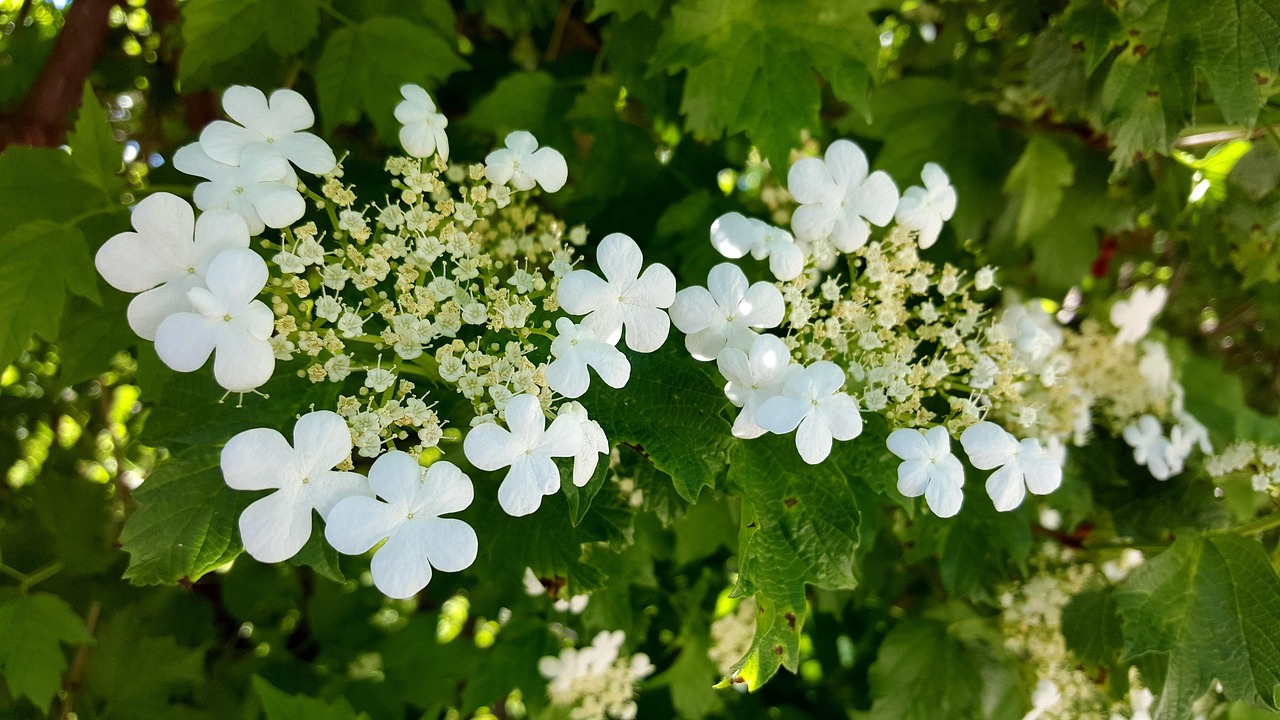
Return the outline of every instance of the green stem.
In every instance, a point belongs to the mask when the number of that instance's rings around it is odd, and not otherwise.
[[[19,592],[24,594],[36,585],[59,573],[65,567],[61,561],[56,561],[47,566],[29,574],[24,573],[0,562],[0,572],[19,582]]]
[[[2,573],[21,583],[26,581],[27,575],[5,564],[0,563],[0,573]]]
[[[1280,528],[1280,513],[1274,513],[1257,520],[1249,522],[1233,528],[1233,532],[1243,535],[1249,535],[1263,533],[1276,528]]]
[[[318,0],[317,5],[329,15],[343,25],[349,27],[353,27],[357,24],[345,15],[336,10],[328,0]]]

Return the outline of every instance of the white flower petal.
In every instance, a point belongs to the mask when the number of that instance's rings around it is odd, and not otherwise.
[[[286,439],[277,430],[266,428],[255,428],[238,433],[227,442],[220,455],[220,465],[226,484],[233,489],[251,491],[278,488],[296,472],[292,462],[293,450]]]
[[[340,500],[330,510],[326,519],[325,539],[338,552],[349,555],[356,555],[366,552],[394,532],[406,519],[402,509],[369,497],[357,495]]]
[[[925,435],[918,430],[903,428],[891,432],[885,442],[891,453],[905,461],[916,460],[924,460],[930,457],[931,449]]]
[[[242,512],[238,523],[245,550],[258,561],[266,563],[282,562],[296,555],[310,538],[312,527],[312,507],[298,498],[298,490],[286,487],[252,503]]]
[[[233,392],[247,392],[257,388],[268,381],[273,373],[276,361],[273,349],[269,341],[244,335],[228,340],[220,340],[214,362],[214,376],[221,387]]]
[[[475,532],[470,525],[458,519],[432,517],[420,520],[416,518],[402,527],[402,531],[414,526],[421,524],[421,529],[414,527],[414,531],[420,535],[419,541],[423,547],[426,558],[435,569],[446,572],[460,572],[473,564],[478,554],[478,540]]]
[[[779,281],[789,281],[797,277],[804,271],[804,252],[797,244],[791,242],[775,244],[771,250],[769,257],[769,264],[770,270]]]
[[[327,518],[333,507],[342,500],[354,496],[372,497],[373,493],[366,478],[358,473],[341,471],[322,471],[309,476],[306,486],[308,503],[319,513],[322,519]]]
[[[154,340],[160,324],[171,315],[182,312],[190,312],[195,309],[187,299],[188,290],[201,285],[200,276],[191,275],[171,281],[140,294],[131,300],[127,310],[127,318],[131,329],[143,339]]]
[[[899,464],[897,472],[897,490],[906,497],[917,497],[925,493],[930,484],[930,465],[927,461],[918,459],[908,459]],[[903,432],[902,429],[894,432]],[[915,432],[909,430],[905,432]]]
[[[986,490],[998,511],[1004,512],[1013,510],[1021,504],[1025,496],[1025,487],[1022,470],[1016,463],[1010,463],[995,471],[988,479],[986,483]]]
[[[623,233],[612,233],[602,240],[597,250],[597,262],[606,279],[611,282],[625,282],[632,281],[639,277],[643,263],[643,253],[633,239]],[[672,286],[674,296],[674,280]]]
[[[560,480],[558,470],[553,461],[546,457],[522,455],[515,460],[499,488],[498,494],[499,504],[506,513],[515,517],[525,516],[533,513],[539,508],[542,498],[558,489]],[[546,489],[550,486],[550,492]]]
[[[403,524],[390,534],[387,540],[374,555],[370,569],[376,588],[388,597],[402,599],[411,597],[427,586],[433,575],[432,568],[427,555],[429,544],[428,527],[426,523],[409,521]]]
[[[247,248],[234,248],[222,252],[210,264],[205,277],[205,286],[220,300],[229,305],[243,305],[249,303],[265,287],[269,274],[265,261],[255,252]]]
[[[788,173],[787,188],[792,195],[801,205],[837,200],[835,184],[825,163],[817,158],[802,158],[792,165]]]
[[[732,212],[721,216],[712,223],[710,230],[710,237],[713,247],[724,256],[733,259],[743,257],[758,240],[759,233],[757,227],[747,218],[738,212]]]
[[[298,469],[306,476],[330,470],[349,457],[353,446],[348,425],[341,415],[331,411],[313,411],[302,416],[295,424],[293,430],[293,445],[300,459],[305,459],[306,463]]]
[[[545,147],[532,153],[524,163],[523,168],[533,176],[546,193],[555,193],[563,187],[567,179],[567,164],[562,154],[553,148]]]
[[[338,163],[333,149],[319,137],[310,133],[294,132],[277,139],[274,145],[286,158],[300,169],[317,176],[332,172]]]
[[[691,334],[709,328],[722,312],[720,307],[707,289],[700,286],[694,286],[678,291],[669,310],[670,319],[682,333]]]
[[[944,519],[958,514],[963,502],[963,468],[958,459],[949,455],[936,466],[925,494],[927,503],[934,514]]]
[[[969,458],[971,464],[977,469],[988,470],[1005,464],[1012,458],[1017,449],[1017,441],[999,425],[988,421],[984,421],[970,427],[963,432],[960,439],[962,446]]]
[[[626,346],[635,352],[648,353],[655,351],[663,345],[669,333],[670,323],[667,313],[660,309],[648,307],[633,307],[624,322]]]
[[[785,434],[795,430],[808,413],[811,405],[793,397],[778,395],[765,400],[759,407],[756,417],[756,423],[770,432],[776,434]]]
[[[832,446],[833,437],[824,419],[819,414],[811,413],[799,423],[796,436],[796,445],[802,459],[809,464],[819,464],[829,456]]]
[[[217,329],[212,320],[198,314],[182,312],[168,316],[156,329],[155,348],[158,356],[168,367],[179,372],[192,372],[203,366],[213,352],[217,336]]]
[[[742,319],[748,326],[756,328],[774,328],[781,324],[785,316],[786,306],[780,290],[772,284],[765,282],[758,282],[750,286],[742,297],[738,308],[741,314]]]

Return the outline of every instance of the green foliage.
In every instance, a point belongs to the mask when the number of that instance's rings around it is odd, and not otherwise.
[[[8,251],[0,267],[0,295],[8,299],[0,313],[0,362],[10,363],[24,350],[34,333],[50,340],[58,337],[62,309],[69,293],[92,299],[99,299],[92,260],[88,254],[84,235],[75,227],[42,220],[37,220],[13,228],[0,238],[0,244]],[[31,268],[48,268],[50,274],[32,273]]]
[[[1280,578],[1260,544],[1234,534],[1180,537],[1170,549],[1141,566],[1121,586],[1113,598],[1123,622],[1124,658],[1139,664],[1145,678],[1160,695],[1153,716],[1160,720],[1186,717],[1194,700],[1207,691],[1212,681],[1220,681],[1226,698],[1275,707],[1275,688],[1280,686],[1280,622]]]
[[[341,698],[331,703],[301,694],[291,695],[278,689],[259,676],[254,676],[252,680],[253,689],[260,699],[266,720],[370,720],[368,714],[355,712],[346,700]]]
[[[33,593],[20,592],[15,595],[0,596],[0,673],[13,695],[27,698],[43,713],[48,711],[55,691],[61,686],[61,674],[67,666],[67,658],[61,644],[78,644],[92,641],[82,621],[65,601],[55,595],[43,592]]]
[[[256,43],[264,40],[273,53],[286,57],[301,52],[318,36],[320,20],[320,8],[316,0],[193,0],[183,7],[182,37],[185,45],[180,66],[180,81],[198,87],[210,85],[212,71],[217,66],[235,58],[248,50]]]

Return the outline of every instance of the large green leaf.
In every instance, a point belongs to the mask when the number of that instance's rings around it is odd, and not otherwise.
[[[629,354],[632,367],[630,380],[624,388],[615,391],[598,382],[581,400],[591,417],[600,423],[612,443],[624,443],[636,446],[650,459],[655,467],[670,476],[682,497],[693,503],[703,487],[713,487],[724,472],[731,433],[729,424],[719,413],[728,403],[723,392],[711,379],[706,366],[692,359],[680,345],[681,337],[671,337],[661,350],[648,354]]]
[[[959,632],[962,628],[955,624],[933,619],[911,618],[898,623],[884,638],[869,671],[870,692],[874,702],[864,720],[934,720],[941,717],[956,720],[983,718],[984,683],[992,680],[991,673],[984,673],[983,657],[964,641]]]
[[[97,643],[88,657],[86,688],[101,704],[100,715],[135,720],[172,716],[176,709],[174,699],[189,693],[191,687],[200,684],[204,678],[205,647],[185,647],[169,635],[156,635],[151,623],[155,621],[137,606],[130,606],[107,617],[97,633]]]
[[[103,190],[108,202],[114,202],[114,194],[123,184],[119,176],[123,163],[123,152],[121,146],[116,142],[105,110],[99,101],[90,84],[86,83],[74,130],[68,137],[68,145],[71,151],[71,159],[80,170],[82,178]]]
[[[47,339],[57,339],[67,292],[99,301],[96,276],[84,235],[75,227],[44,220],[37,220],[17,227],[0,237],[0,365],[7,365],[25,349],[33,334],[38,334]]]
[[[191,0],[182,6],[183,18],[182,34],[185,45],[180,64],[180,81],[194,85],[208,85],[210,72],[215,66],[233,59],[247,50],[263,37],[273,52],[281,56],[289,56],[301,52],[319,34],[320,4],[315,0]]]
[[[805,585],[841,590],[857,586],[857,550],[864,541],[874,535],[880,515],[879,502],[871,486],[880,484],[875,476],[894,473],[884,443],[886,428],[879,418],[869,416],[863,434],[851,442],[837,443],[830,457],[818,466],[806,465],[797,454],[794,437],[769,435],[735,444],[731,458],[729,479],[744,495],[739,554],[740,572],[736,595],[755,595],[758,609],[756,638],[738,673],[753,690],[768,680],[781,665],[793,671],[798,667],[800,636],[806,616]]]
[[[220,472],[220,449],[206,447],[187,451],[165,462],[132,494],[140,506],[129,518],[121,534],[122,548],[132,556],[124,577],[139,585],[170,584],[184,579],[194,581],[204,574],[235,559],[242,551],[237,529],[238,516],[253,498],[252,494],[234,491],[226,485]]]
[[[1024,242],[1048,223],[1057,213],[1062,204],[1063,189],[1074,183],[1074,167],[1068,154],[1045,135],[1037,134],[1032,136],[1025,149],[1005,180],[1004,191],[1012,197],[1011,205],[1017,208],[1015,228],[1016,239],[1020,242]]]
[[[259,676],[253,676],[252,681],[253,689],[261,702],[266,720],[370,720],[366,713],[356,713],[344,698],[338,698],[334,703],[300,694],[292,695],[278,689]]]
[[[67,659],[61,644],[85,643],[92,640],[81,620],[67,603],[56,595],[40,592],[0,596],[0,672],[14,697],[27,697],[42,713],[47,713],[55,692],[61,687],[61,675],[67,666]]]
[[[1275,707],[1275,691],[1280,685],[1280,579],[1260,543],[1230,533],[1180,537],[1170,549],[1136,569],[1114,594],[1115,605],[1123,620],[1124,660],[1139,664],[1145,682],[1160,695],[1153,711],[1156,720],[1174,720],[1190,716],[1192,703],[1218,681],[1226,698]]]

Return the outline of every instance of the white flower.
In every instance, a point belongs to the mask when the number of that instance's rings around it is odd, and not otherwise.
[[[891,178],[881,170],[868,175],[867,157],[858,146],[847,140],[837,140],[828,147],[824,161],[817,158],[802,158],[791,167],[787,182],[789,190],[799,204],[792,217],[792,229],[798,239],[811,243],[827,240],[836,248],[846,253],[855,251],[865,244],[869,236],[867,221],[882,227],[893,218],[899,199],[898,191]]]
[[[561,280],[558,287],[558,302],[565,311],[574,315],[585,315],[582,322],[596,332],[597,337],[610,344],[617,344],[625,326],[627,347],[638,352],[648,353],[660,348],[669,333],[670,321],[663,309],[671,306],[675,296],[675,280],[670,270],[660,263],[652,265],[642,273],[643,255],[636,242],[624,234],[614,233],[604,238],[597,249],[597,262],[606,279],[586,270],[576,270]]]
[[[1024,361],[1036,366],[1061,346],[1064,340],[1064,333],[1061,326],[1053,316],[1045,310],[1043,304],[1037,299],[1008,307],[1001,317],[1000,324],[1009,333],[1009,339]]]
[[[221,468],[226,484],[235,490],[254,491],[273,489],[277,491],[251,503],[239,517],[239,527],[245,550],[260,562],[279,562],[294,556],[305,544],[311,535],[313,510],[327,519],[334,505],[344,498],[373,495],[365,478],[357,473],[334,471],[334,467],[349,457],[352,447],[350,431],[340,415],[327,411],[315,411],[302,416],[294,426],[292,446],[276,429],[258,428],[242,432],[231,438],[221,452]]]
[[[1048,678],[1040,678],[1032,695],[1033,709],[1024,716],[1022,720],[1037,720],[1060,703],[1062,699],[1062,695],[1056,684]]]
[[[765,429],[776,434],[784,434],[797,429],[796,444],[802,459],[809,464],[819,464],[830,454],[833,439],[845,441],[855,438],[862,432],[863,424],[856,402],[846,393],[839,391],[845,380],[844,372],[833,362],[820,361],[806,367],[787,380],[780,395],[765,400],[758,410],[756,422]]]
[[[726,395],[735,406],[742,408],[731,429],[734,436],[746,439],[758,437],[766,431],[757,424],[757,415],[760,405],[770,398],[780,394],[788,379],[802,370],[802,366],[791,362],[790,353],[784,342],[776,336],[764,334],[756,337],[747,353],[735,347],[725,348],[717,358],[718,369],[728,382],[724,388]]]
[[[1183,441],[1176,447],[1163,434],[1163,429],[1158,419],[1152,415],[1145,414],[1124,429],[1123,438],[1128,445],[1133,448],[1134,461],[1140,465],[1146,466],[1153,477],[1159,480],[1166,480],[1180,473],[1183,469],[1183,464],[1191,449],[1191,443]],[[1182,440],[1180,432],[1178,440]]]
[[[197,143],[181,147],[173,157],[174,166],[181,172],[208,179],[195,187],[194,198],[196,206],[205,211],[220,209],[231,210],[244,218],[251,235],[258,235],[266,227],[284,228],[299,220],[306,211],[306,204],[296,188],[296,176],[288,162],[280,155],[256,146],[245,147],[238,165],[224,164],[208,156]]]
[[[707,287],[691,287],[677,292],[669,311],[672,322],[686,335],[685,345],[694,358],[703,361],[714,360],[725,347],[749,349],[757,334],[751,328],[774,328],[782,322],[786,309],[781,292],[772,284],[762,281],[749,286],[746,276],[737,266],[730,263],[720,263],[709,272]]]
[[[158,193],[143,199],[134,209],[130,220],[136,232],[124,232],[111,237],[97,252],[95,262],[98,271],[109,284],[122,291],[140,294],[130,302],[127,313],[130,326],[142,339],[154,340],[157,328],[164,319],[174,313],[193,309],[187,298],[188,290],[204,285],[204,276],[212,260],[225,249],[249,247],[249,232],[242,218],[227,211],[214,211],[202,214],[196,221],[193,209],[185,200],[168,193]]]
[[[519,517],[536,512],[543,496],[556,493],[561,483],[558,469],[552,457],[575,457],[583,443],[582,429],[573,417],[557,417],[548,428],[538,397],[531,394],[522,394],[511,399],[507,404],[505,416],[509,431],[490,421],[475,427],[465,437],[464,451],[468,460],[478,469],[491,471],[510,467],[498,491],[499,504],[508,514]]]
[[[548,385],[552,390],[570,398],[580,397],[588,389],[590,382],[588,367],[594,368],[602,380],[612,388],[622,388],[630,377],[631,366],[625,355],[611,344],[599,340],[593,330],[583,324],[579,325],[562,316],[556,320],[557,337],[553,340],[550,350],[554,358],[545,369],[545,377]]]
[[[560,407],[557,417],[567,417],[578,423],[581,433],[581,442],[574,456],[573,482],[578,488],[586,485],[594,474],[601,454],[608,455],[611,447],[606,435],[598,422],[590,419],[585,408],[579,402],[567,402]]]
[[[919,232],[919,247],[923,249],[929,248],[935,243],[944,223],[954,215],[957,199],[955,190],[950,184],[948,176],[936,163],[926,163],[921,174],[925,187],[913,186],[908,188],[899,201],[895,216],[900,226]]]
[[[267,266],[260,256],[246,248],[233,248],[218,255],[209,266],[205,279],[206,287],[192,288],[188,293],[188,300],[197,312],[176,312],[161,322],[156,332],[155,349],[161,360],[171,368],[180,372],[190,372],[202,367],[215,350],[214,375],[219,385],[233,392],[247,392],[265,383],[274,371],[275,359],[270,340],[274,327],[274,316],[269,307],[255,298],[265,285],[268,277]]]
[[[726,257],[733,259],[741,258],[749,253],[757,260],[768,259],[770,270],[778,280],[789,281],[799,276],[804,268],[805,254],[790,233],[754,218],[748,218],[735,211],[721,216],[713,222],[710,232],[711,241],[716,250]]]
[[[427,158],[437,152],[443,160],[447,160],[449,155],[449,141],[445,131],[448,124],[447,118],[437,111],[436,105],[426,90],[419,86],[407,83],[399,88],[404,100],[397,105],[394,112],[396,119],[404,126],[400,129],[399,138],[405,150],[413,157]]]
[[[973,467],[983,470],[999,469],[987,479],[986,490],[998,511],[1011,511],[1021,504],[1027,491],[1039,495],[1051,493],[1058,488],[1062,480],[1062,469],[1057,460],[1033,438],[1020,441],[995,423],[984,421],[970,427],[961,435],[960,441]]]
[[[206,126],[199,138],[200,148],[212,159],[228,165],[240,165],[243,150],[249,147],[275,153],[309,173],[322,175],[333,170],[337,163],[333,150],[319,137],[303,131],[311,127],[315,121],[313,110],[302,95],[290,89],[277,89],[268,99],[261,90],[248,86],[230,86],[223,95],[223,107],[228,116],[240,124],[217,120]]]
[[[474,529],[461,520],[439,516],[468,508],[474,498],[471,480],[459,468],[447,461],[438,461],[425,469],[408,453],[392,450],[379,457],[369,470],[369,485],[382,501],[369,497],[351,497],[338,502],[328,516],[325,538],[337,551],[351,555],[363,553],[386,539],[373,556],[370,569],[376,587],[386,595],[395,598],[408,598],[420,591],[430,582],[434,570],[457,572],[470,566],[477,556],[478,542]]]
[[[554,193],[561,189],[567,180],[567,167],[564,157],[555,149],[546,147],[539,149],[536,137],[525,131],[514,131],[505,138],[506,147],[493,151],[485,158],[485,174],[488,180],[496,185],[504,185],[509,181],[516,190],[523,191],[531,190],[535,185],[540,185],[545,192]]]
[[[903,461],[898,468],[898,489],[905,497],[917,497],[923,494],[931,510],[939,517],[952,517],[959,511],[963,500],[964,473],[962,463],[950,452],[950,438],[945,426],[936,426],[925,432],[914,429],[901,429],[893,431],[887,438],[888,449]]]
[[[1145,337],[1150,330],[1154,319],[1164,307],[1168,294],[1166,286],[1158,285],[1150,290],[1143,287],[1135,288],[1128,299],[1116,301],[1110,311],[1110,321],[1119,330],[1114,339],[1117,344],[1133,344]]]
[[[1155,341],[1147,341],[1142,343],[1142,354],[1138,364],[1138,371],[1152,389],[1162,392],[1166,391],[1172,378],[1172,368],[1165,344]]]

